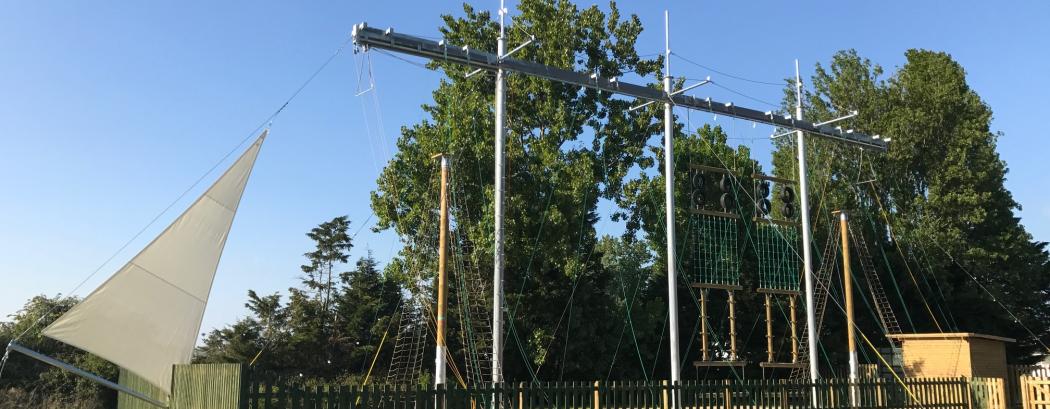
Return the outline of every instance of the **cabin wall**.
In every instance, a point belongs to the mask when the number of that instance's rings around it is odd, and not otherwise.
[[[901,337],[903,362],[907,377],[976,377],[1005,379],[1009,376],[1007,364],[1005,343],[1014,341],[1008,339],[977,334],[951,333],[953,334],[910,334]]]
[[[974,377],[1007,378],[1008,374],[1005,346],[1003,342],[984,339],[972,339],[970,342],[970,359],[972,363],[972,371]]]
[[[973,377],[970,347],[967,340],[956,338],[948,338],[946,339],[908,339],[903,341],[902,354],[905,372],[907,377]]]

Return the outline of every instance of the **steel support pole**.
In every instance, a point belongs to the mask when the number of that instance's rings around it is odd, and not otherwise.
[[[503,225],[504,185],[505,165],[504,160],[505,124],[505,71],[501,68],[496,71],[495,90],[495,127],[494,224],[494,261],[493,284],[492,353],[492,384],[502,383],[503,329],[503,310],[504,236]],[[500,32],[497,44],[497,54],[502,57],[505,51],[505,10],[503,0],[501,0],[499,13],[500,19]]]
[[[438,263],[437,294],[436,340],[435,361],[435,386],[445,385],[447,364],[446,359],[446,299],[447,283],[446,276],[447,256],[448,208],[447,198],[448,172],[448,158],[441,154],[440,159],[440,190],[441,194],[440,201],[440,217]]]
[[[796,132],[799,173],[798,177],[800,190],[803,258],[805,285],[807,332],[808,339],[809,373],[811,381],[819,380],[819,369],[817,351],[816,319],[814,301],[814,278],[812,266],[810,211],[809,205],[805,142],[804,133],[800,130]],[[802,103],[802,86],[797,59],[795,63],[796,77],[796,119],[801,119],[803,114]]]
[[[142,393],[106,379],[93,373],[86,371],[65,362],[37,352],[12,341],[8,344],[8,350],[12,350],[23,354],[29,357],[82,377],[87,380],[92,382],[128,395],[160,408],[168,408],[167,404]]]
[[[679,331],[678,324],[677,279],[676,265],[677,261],[675,246],[676,240],[674,210],[674,159],[673,136],[674,129],[673,112],[673,105],[669,102],[664,103],[664,158],[666,233],[668,301],[670,368],[672,386],[680,383]],[[665,67],[664,90],[669,96],[672,91],[672,80],[670,72],[669,21],[668,13],[665,9]],[[672,393],[672,407],[677,409],[678,405],[677,393]]]

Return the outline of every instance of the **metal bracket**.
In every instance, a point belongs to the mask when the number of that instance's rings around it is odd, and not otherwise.
[[[712,82],[709,76],[704,80],[699,82],[670,93],[670,96],[672,96],[680,94],[699,87],[708,84]],[[648,101],[648,102],[635,106],[631,107],[628,111],[634,111],[645,107],[655,102],[656,101]]]

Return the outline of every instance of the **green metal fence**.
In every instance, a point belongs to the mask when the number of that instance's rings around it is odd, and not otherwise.
[[[146,394],[162,402],[167,402],[170,409],[235,409],[242,408],[244,404],[243,396],[249,391],[246,378],[247,372],[241,364],[193,364],[173,366],[172,392],[170,397],[166,396],[165,392],[132,373],[121,369],[119,383],[132,389]],[[151,404],[123,393],[118,393],[118,409],[158,409]]]
[[[163,403],[167,398],[164,391],[152,385],[144,379],[122,368],[119,373],[119,384],[146,395]],[[155,409],[154,405],[124,393],[117,393],[118,400],[117,405],[117,409]]]
[[[249,380],[241,409],[438,409],[457,408],[480,409],[497,407],[507,409],[561,408],[570,409],[625,409],[672,408],[676,396],[681,408],[744,408],[748,409],[779,408],[845,408],[1004,409],[1001,401],[1002,381],[997,379],[923,378],[905,380],[903,384],[893,379],[866,379],[851,383],[841,379],[829,379],[816,382],[774,381],[712,381],[690,382],[672,386],[665,383],[647,382],[575,382],[520,384],[505,384],[475,388],[392,385],[331,385],[311,387],[298,387],[257,380]]]

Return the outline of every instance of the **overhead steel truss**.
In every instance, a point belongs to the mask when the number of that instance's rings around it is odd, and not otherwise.
[[[607,78],[508,57],[466,47],[453,46],[444,41],[436,41],[399,33],[391,29],[377,29],[362,23],[354,26],[352,36],[355,44],[366,49],[370,47],[388,50],[438,61],[447,61],[483,70],[494,71],[502,69],[556,81],[634,97],[644,100],[665,103],[669,102],[675,106],[718,114],[771,125],[784,129],[801,131],[817,136],[851,144],[869,150],[886,151],[888,144],[885,139],[828,125],[818,124],[769,111],[762,111],[735,105],[731,102],[725,103],[706,98],[700,98],[641,85],[624,82],[615,77]]]

